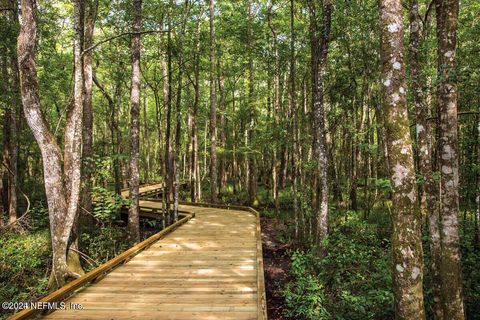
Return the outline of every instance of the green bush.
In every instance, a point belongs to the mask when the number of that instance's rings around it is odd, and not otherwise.
[[[50,258],[51,246],[49,233],[48,229],[25,234],[7,233],[0,236],[0,283],[8,285],[0,286],[0,301],[11,302],[18,302],[31,301],[46,293],[50,267]],[[2,309],[0,315],[0,319],[6,318],[6,312]]]
[[[114,192],[99,186],[95,186],[97,187],[93,187],[92,193],[92,197],[96,202],[93,211],[93,215],[96,219],[102,223],[112,223],[119,219],[119,210],[125,205],[129,205],[129,200],[123,198],[119,195]]]
[[[314,273],[313,269],[315,258],[310,254],[297,251],[292,254],[291,268],[290,272],[294,280],[287,285],[283,293],[286,303],[286,316],[296,319],[314,320],[329,319],[330,315],[326,309],[326,296],[324,288],[319,278]]]
[[[125,228],[114,227],[110,226],[104,226],[106,227],[92,229],[89,233],[82,233],[80,240],[80,249],[94,261],[94,264],[87,267],[89,270],[97,266],[106,262],[125,250],[129,247],[126,230]]]
[[[392,282],[390,268],[389,240],[378,237],[374,226],[362,221],[351,219],[330,232],[329,238],[325,242],[327,255],[321,259],[308,252],[295,252],[292,256],[292,265],[291,274],[293,279],[284,292],[287,305],[287,315],[295,319],[346,319],[350,320],[361,319],[388,319],[393,318],[393,295],[391,291]]]

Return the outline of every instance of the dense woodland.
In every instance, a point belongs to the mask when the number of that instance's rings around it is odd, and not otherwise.
[[[0,301],[32,301],[103,263],[160,228],[157,223],[139,218],[139,184],[165,183],[164,205],[171,210],[170,221],[176,221],[179,200],[247,205],[258,208],[262,216],[262,229],[268,230],[276,250],[265,244],[267,302],[271,319],[480,319],[480,3],[475,0],[359,0],[353,1],[263,0],[215,1],[131,0],[0,0],[0,110],[1,132]],[[128,208],[128,222],[120,219],[121,208]],[[119,193],[127,188],[132,196],[126,201]],[[282,270],[279,278],[270,270]]]

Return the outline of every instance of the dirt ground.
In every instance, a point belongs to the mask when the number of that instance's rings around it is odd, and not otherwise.
[[[286,252],[290,245],[282,243],[278,240],[278,234],[280,229],[271,218],[262,218],[261,221],[265,280],[267,305],[268,319],[273,320],[287,319],[284,315],[285,302],[282,296],[282,290],[288,281],[288,271],[290,267],[290,258]]]

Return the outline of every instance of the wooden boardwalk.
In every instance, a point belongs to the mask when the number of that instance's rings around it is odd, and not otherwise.
[[[180,210],[193,212],[195,216],[161,239],[152,243],[149,247],[120,264],[100,279],[78,290],[65,301],[68,307],[71,303],[81,304],[83,310],[57,310],[44,317],[50,319],[176,319],[180,320],[209,319],[237,320],[254,319],[266,319],[266,314],[261,237],[258,213],[250,209],[215,208],[206,206],[180,205]],[[150,208],[161,208],[161,203],[150,201],[142,201],[141,205]],[[151,190],[155,186],[149,186],[146,190]]]

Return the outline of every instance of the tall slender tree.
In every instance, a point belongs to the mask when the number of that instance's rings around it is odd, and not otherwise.
[[[18,159],[19,145],[17,137],[19,130],[19,108],[20,110],[18,63],[17,54],[15,48],[15,41],[11,41],[8,49],[10,65],[10,81],[5,81],[9,83],[7,92],[10,92],[10,107],[7,113],[9,117],[8,121],[6,122],[8,130],[6,137],[9,137],[6,147],[8,152],[6,154],[6,163],[4,164],[8,166],[7,174],[8,176],[8,212],[9,224],[13,226],[17,219],[17,195],[18,173]],[[12,7],[9,16],[9,21],[12,27],[14,34],[18,31],[17,27],[19,23],[18,18],[18,5],[16,0],[11,0],[7,3]]]
[[[331,0],[324,0],[322,8],[323,13],[321,30],[315,30],[319,39],[319,49],[313,53],[319,55],[311,61],[318,64],[316,67],[317,74],[316,79],[316,86],[314,95],[314,120],[314,135],[313,135],[315,150],[315,158],[317,162],[318,188],[318,195],[317,206],[315,214],[316,220],[316,233],[317,245],[319,249],[319,255],[322,251],[321,243],[328,233],[328,196],[329,192],[328,187],[328,162],[326,132],[325,109],[324,94],[325,78],[331,26],[332,4]]]
[[[139,214],[139,137],[140,125],[139,121],[140,105],[140,56],[141,46],[140,42],[141,20],[141,12],[142,0],[133,0],[133,13],[131,47],[132,63],[131,108],[130,114],[131,118],[130,131],[130,177],[129,192],[131,204],[129,210],[128,224],[129,236],[131,240],[136,243],[140,241]]]
[[[457,104],[456,63],[457,25],[459,6],[458,0],[436,0],[437,43],[438,71],[440,81],[437,94],[440,131],[439,142],[440,146],[439,155],[439,164],[441,175],[441,214],[442,218],[441,243],[442,255],[440,265],[440,272],[442,280],[443,303],[444,309],[444,318],[459,320],[465,318],[463,302],[458,223],[459,205],[458,181],[459,177]]]
[[[211,145],[210,156],[210,171],[211,201],[216,204],[217,200],[218,188],[217,173],[217,160],[216,141],[217,129],[216,125],[217,121],[216,117],[216,100],[215,77],[215,38],[214,15],[214,0],[209,0],[210,34],[210,141]]]
[[[439,268],[441,255],[440,238],[439,221],[435,183],[433,177],[432,149],[430,145],[432,138],[432,130],[429,125],[427,120],[429,113],[429,108],[426,97],[422,64],[422,54],[421,49],[424,38],[426,24],[425,26],[419,12],[419,5],[417,0],[410,0],[409,16],[410,24],[410,41],[409,46],[411,85],[416,118],[416,140],[418,148],[418,169],[423,178],[423,183],[420,187],[420,205],[421,217],[426,216],[428,221],[429,241],[432,258],[430,267],[432,275],[432,285],[434,300],[434,313],[437,320],[443,320],[443,313],[441,301],[441,282]]]
[[[165,155],[164,176],[166,187],[166,210],[169,212],[173,194],[174,182],[173,161],[172,138],[171,119],[172,115],[172,37],[172,13],[174,2],[170,0],[166,20],[167,18],[167,44],[166,61],[162,61],[162,75],[164,82],[164,98],[166,110],[166,115],[165,119],[166,123],[165,138]]]
[[[92,176],[91,164],[93,155],[93,119],[92,96],[93,74],[92,62],[93,58],[93,51],[88,49],[93,45],[93,36],[99,1],[97,0],[88,0],[86,3],[86,8],[84,38],[83,67],[84,77],[84,88],[83,115],[83,162],[82,179],[83,183],[81,199],[81,206],[80,215],[88,214],[92,212],[92,199],[91,195],[92,189],[92,184],[91,180]]]
[[[252,0],[247,2],[247,16],[248,20],[247,24],[247,37],[248,59],[249,78],[248,81],[248,94],[249,116],[249,127],[247,131],[248,140],[249,144],[252,149],[256,130],[256,110],[254,93],[255,85],[254,55],[255,41],[253,26],[254,21]],[[247,168],[246,172],[247,176],[248,192],[248,201],[250,205],[254,205],[257,197],[257,167],[256,154],[250,151],[250,155],[247,156]]]
[[[278,46],[277,33],[273,24],[273,17],[272,6],[277,2],[273,0],[268,9],[268,23],[272,37],[272,46],[274,58],[273,81],[273,131],[275,144],[278,140],[279,111],[280,105],[279,84],[280,86],[279,73],[280,73],[279,66],[280,65],[279,58]],[[279,211],[280,207],[279,200],[278,171],[278,159],[276,145],[272,151],[272,191],[275,209],[275,214],[278,219],[279,216]]]
[[[294,13],[295,9],[294,0],[290,0],[290,77],[289,81],[290,81],[289,101],[292,114],[293,130],[293,150],[292,154],[293,196],[293,204],[295,224],[295,236],[298,240],[299,232],[299,213],[298,194],[299,154],[299,149],[298,120],[297,118],[298,114],[296,100],[296,78],[295,45],[295,15]]]

